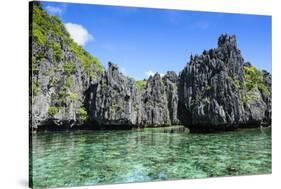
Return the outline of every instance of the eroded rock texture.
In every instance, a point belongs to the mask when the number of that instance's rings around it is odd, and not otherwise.
[[[142,93],[141,110],[140,118],[141,122],[140,121],[141,125],[148,126],[152,126],[171,125],[170,112],[172,116],[173,114],[173,109],[169,108],[169,101],[167,100],[171,100],[173,99],[168,99],[169,97],[167,93],[173,93],[173,88],[167,88],[167,82],[171,81],[167,78],[161,78],[160,74],[156,73],[156,74],[148,79],[145,88],[141,91]]]
[[[32,84],[31,89],[33,93],[31,101],[32,119],[32,127],[37,128],[38,125],[51,125],[63,128],[82,124],[84,121],[83,113],[87,113],[83,104],[85,97],[84,92],[89,88],[90,84],[96,80],[96,77],[92,77],[88,75],[83,67],[82,68],[81,62],[74,53],[72,53],[68,46],[65,45],[63,39],[52,35],[51,33],[48,37],[48,41],[53,41],[60,46],[61,50],[60,58],[56,59],[53,48],[48,48],[47,45],[38,45],[37,43],[33,43],[32,50]],[[89,69],[97,70],[94,64],[91,64]]]
[[[270,106],[271,92],[270,74],[267,73],[263,74],[256,69],[252,70],[247,68],[252,67],[246,65],[239,49],[238,49],[235,36],[221,35],[218,40],[218,47],[207,51],[205,50],[202,55],[191,57],[190,61],[180,74],[179,85],[179,116],[183,123],[195,130],[205,130],[232,129],[242,125],[254,124],[256,127],[262,122],[269,124],[271,110]],[[243,72],[245,67],[248,73]]]
[[[119,72],[118,66],[112,63],[109,63],[109,69],[102,75],[100,80],[89,88],[87,96],[87,101],[89,112],[89,117],[91,122],[96,122],[104,128],[114,128],[122,127],[126,128],[135,127],[145,127],[150,126],[154,127],[167,125],[178,124],[177,113],[178,96],[177,95],[177,76],[175,72],[169,72],[162,78],[158,73],[148,79],[143,88],[138,88],[136,85],[136,81],[123,75],[123,74]]]
[[[138,107],[140,103],[140,97],[139,92],[135,86],[135,81],[132,79],[125,76],[118,71],[118,66],[112,63],[109,63],[109,67],[107,71],[103,73],[100,80],[88,91],[90,94],[90,98],[88,99],[89,109],[89,118],[91,122],[96,122],[100,125],[104,126],[131,127],[138,124],[137,123]]]

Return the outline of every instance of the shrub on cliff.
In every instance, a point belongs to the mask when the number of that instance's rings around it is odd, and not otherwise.
[[[247,90],[247,91],[251,91],[252,89],[257,88],[264,94],[267,96],[271,93],[269,91],[265,84],[264,79],[263,73],[255,67],[253,66],[246,65],[245,67],[244,65],[245,77],[245,86]]]
[[[60,108],[53,106],[51,106],[48,108],[48,112],[49,116],[53,117],[54,115],[58,113],[59,109]]]
[[[139,89],[143,89],[145,87],[146,83],[146,81],[144,80],[137,80],[136,83],[136,87]]]
[[[83,121],[87,120],[88,118],[88,114],[85,108],[85,106],[84,108],[83,106],[79,108],[76,113],[78,114],[79,118]]]

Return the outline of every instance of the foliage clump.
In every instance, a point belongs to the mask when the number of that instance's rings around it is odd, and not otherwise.
[[[47,40],[45,44],[47,48],[48,49],[52,49],[53,51],[53,56],[54,62],[58,62],[62,60],[63,58],[63,51],[61,45],[58,41],[53,40],[55,39],[50,39],[48,40]]]
[[[67,76],[67,77],[64,84],[65,86],[65,88],[70,88],[72,85],[73,81],[71,76]]]
[[[139,89],[143,89],[145,87],[146,83],[146,81],[144,80],[137,80],[136,83],[136,87]]]
[[[53,117],[53,116],[59,112],[59,108],[55,106],[50,106],[48,109],[48,115]]]
[[[32,80],[32,84],[31,82],[32,86],[31,84],[32,91],[31,89],[32,92],[32,95],[33,97],[36,96],[39,90],[39,85],[37,80],[33,79]]]
[[[79,117],[82,121],[86,121],[88,118],[88,114],[85,107],[83,106],[79,108],[79,110],[78,108],[76,112]]]
[[[67,62],[63,65],[64,71],[67,75],[69,75],[75,72],[76,68],[75,63],[71,61]]]
[[[76,101],[77,99],[77,94],[72,92],[71,93],[70,91],[69,96],[72,101]]]
[[[244,66],[245,78],[245,82],[244,84],[248,92],[255,88],[259,89],[264,95],[268,96],[270,94],[269,90],[266,85],[264,80],[264,76],[262,72],[255,67],[253,66]]]

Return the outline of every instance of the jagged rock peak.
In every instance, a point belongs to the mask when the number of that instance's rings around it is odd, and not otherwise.
[[[160,79],[161,77],[160,73],[156,72],[152,78],[155,79]]]
[[[228,46],[229,45],[233,47],[237,47],[236,36],[237,35],[232,35],[230,36],[226,34],[222,34],[218,39],[218,47]]]
[[[244,66],[249,67],[253,66],[252,65],[250,62],[246,62],[245,61]]]
[[[170,80],[171,81],[176,83],[176,82],[178,78],[177,74],[175,73],[177,72],[171,71],[167,71],[167,72],[163,77],[163,79],[167,79],[166,78]]]
[[[111,71],[118,70],[119,69],[118,65],[113,63],[110,61],[108,63],[108,70],[113,70]]]

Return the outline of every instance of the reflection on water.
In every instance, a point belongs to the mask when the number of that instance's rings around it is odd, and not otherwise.
[[[271,128],[264,128],[260,129],[247,129],[231,132],[211,134],[189,134],[186,132],[168,132],[164,129],[150,129],[123,131],[86,131],[64,132],[49,132],[32,134],[32,161],[33,167],[32,171],[34,187],[53,187],[120,183],[174,179],[195,178],[249,174],[258,174],[271,173]]]

